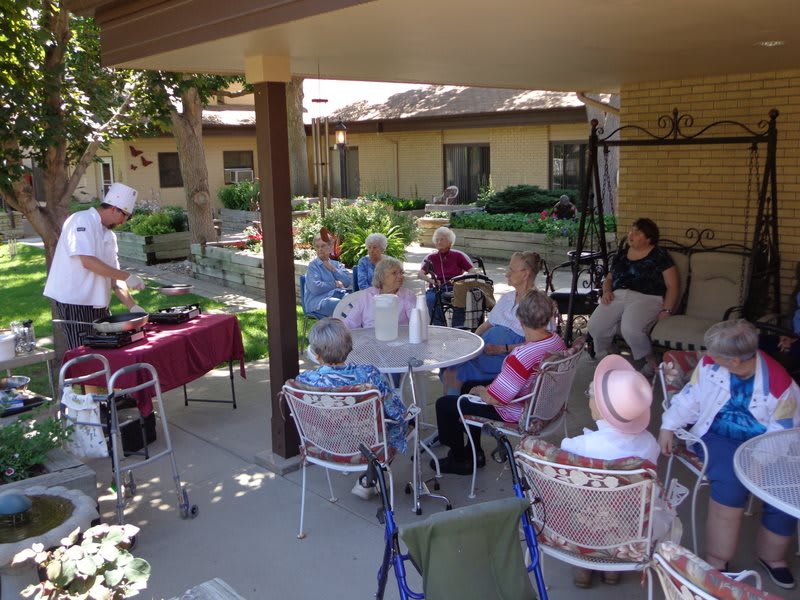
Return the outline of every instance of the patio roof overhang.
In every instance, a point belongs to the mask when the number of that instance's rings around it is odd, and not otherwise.
[[[261,56],[287,58],[291,74],[337,79],[433,83],[525,89],[614,91],[625,83],[794,68],[800,66],[800,16],[794,0],[721,0],[654,2],[650,0],[561,0],[557,2],[507,0],[244,0],[222,3],[212,0],[66,0],[72,10],[94,15],[100,25],[104,63],[111,65],[190,72],[246,73],[249,59]],[[784,45],[765,49],[759,42],[783,40]]]
[[[559,0],[287,0],[238,0],[226,3],[215,0],[64,0],[66,6],[80,14],[93,15],[100,26],[103,61],[107,65],[189,72],[243,73],[256,87],[256,131],[262,187],[262,221],[265,225],[265,272],[270,274],[267,289],[273,453],[279,458],[296,454],[297,435],[281,415],[279,393],[282,382],[297,373],[297,341],[294,327],[280,327],[295,322],[295,286],[276,284],[280,281],[292,281],[291,240],[290,186],[284,82],[294,75],[350,80],[432,83],[524,89],[612,92],[627,84],[643,81],[666,81],[734,73],[758,72],[800,68],[800,15],[795,0],[674,0],[665,3],[648,0]],[[767,48],[761,42],[779,42]]]

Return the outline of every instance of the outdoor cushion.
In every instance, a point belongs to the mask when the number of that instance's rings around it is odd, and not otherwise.
[[[658,547],[657,551],[660,556],[665,559],[668,565],[684,578],[708,594],[720,600],[777,600],[781,597],[773,595],[742,582],[738,582],[730,579],[684,547],[672,542],[663,542]],[[683,583],[670,575],[671,580],[681,592],[683,598],[691,599],[693,596]]]
[[[674,250],[667,250],[668,253],[672,259],[678,272],[679,278],[679,293],[678,298],[682,300],[687,289],[689,276],[689,257],[686,253]]]
[[[678,350],[705,350],[704,341],[704,335],[709,327],[722,319],[707,319],[694,317],[686,315],[673,315],[656,323],[650,335],[652,342],[657,345]]]
[[[685,314],[700,319],[706,319],[715,322],[721,321],[729,308],[740,305],[742,301],[742,277],[743,273],[742,264],[745,259],[742,255],[719,252],[695,252],[690,259],[691,279]]]

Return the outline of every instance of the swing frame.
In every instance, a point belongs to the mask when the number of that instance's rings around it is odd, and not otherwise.
[[[694,117],[675,108],[671,114],[658,116],[659,134],[636,124],[620,126],[606,136],[597,119],[592,119],[588,146],[587,167],[581,197],[581,215],[575,251],[570,253],[572,278],[565,329],[565,342],[570,345],[573,335],[573,324],[581,275],[588,259],[597,265],[596,272],[604,277],[609,271],[609,250],[607,245],[603,209],[603,193],[598,166],[598,154],[601,147],[605,153],[610,147],[745,144],[751,147],[750,161],[758,154],[759,145],[766,144],[766,154],[763,175],[758,183],[758,203],[751,245],[746,250],[749,257],[742,281],[749,280],[742,316],[750,321],[767,312],[780,313],[780,260],[778,244],[777,184],[776,177],[777,127],[778,108],[769,110],[768,120],[761,120],[754,129],[738,121],[728,120],[715,121],[693,133],[684,130],[694,125]],[[735,135],[712,135],[723,126],[741,132]],[[748,172],[748,192],[754,175],[758,173],[758,164]],[[611,139],[619,136],[624,132],[638,137],[634,139]],[[745,228],[749,226],[750,200],[748,196],[748,201]],[[597,239],[597,248],[591,241]]]

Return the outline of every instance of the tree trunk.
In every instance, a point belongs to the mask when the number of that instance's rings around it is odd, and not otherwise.
[[[309,196],[311,188],[308,167],[307,144],[307,137],[303,120],[303,77],[292,77],[291,81],[287,86],[287,111],[289,146],[291,185],[291,193],[295,196],[300,195]]]
[[[183,113],[171,109],[171,120],[176,141],[185,193],[189,228],[192,243],[202,243],[216,241],[216,234],[213,224],[212,206],[208,180],[208,172],[203,143],[202,130],[202,104],[196,88],[189,88],[182,93]]]

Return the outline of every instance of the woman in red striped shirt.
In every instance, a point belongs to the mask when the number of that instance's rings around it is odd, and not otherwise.
[[[525,335],[525,343],[515,348],[505,359],[499,375],[488,387],[478,386],[472,388],[469,393],[478,396],[484,403],[462,403],[462,413],[513,423],[519,421],[525,403],[509,404],[513,400],[531,392],[542,358],[552,353],[565,350],[566,346],[561,338],[547,329],[555,309],[552,300],[543,292],[533,289],[525,294],[519,303],[517,313]],[[440,443],[450,448],[447,457],[439,461],[441,472],[468,475],[472,473],[471,451],[464,443],[464,431],[457,408],[458,395],[448,395],[437,399],[436,412]],[[477,463],[479,468],[485,466],[485,457],[480,444],[481,435],[479,428],[470,428],[477,452]],[[436,467],[431,460],[432,469]]]

